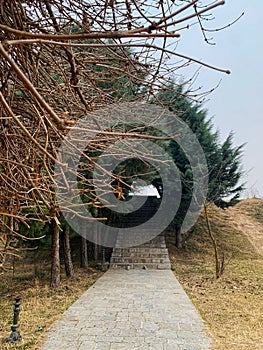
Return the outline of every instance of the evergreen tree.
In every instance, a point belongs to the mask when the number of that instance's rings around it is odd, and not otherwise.
[[[241,163],[241,157],[244,145],[236,147],[233,144],[233,133],[230,134],[225,141],[221,144],[219,138],[218,132],[213,131],[213,125],[212,120],[207,118],[207,111],[201,108],[202,106],[195,104],[183,94],[182,88],[176,88],[173,83],[168,88],[159,92],[158,97],[159,102],[173,111],[189,126],[196,136],[203,150],[206,157],[209,174],[209,184],[208,188],[207,201],[212,202],[221,208],[225,208],[236,203],[245,185],[238,185],[243,172],[240,167]],[[169,150],[179,170],[182,184],[182,196],[180,206],[172,225],[176,233],[176,246],[182,247],[181,227],[192,197],[192,192],[193,180],[191,167],[187,158],[180,146],[174,141],[170,141]]]

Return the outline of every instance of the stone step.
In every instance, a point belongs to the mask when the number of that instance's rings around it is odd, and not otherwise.
[[[159,242],[147,242],[142,244],[141,243],[140,247],[149,248],[166,248],[166,244],[163,242],[157,243]]]
[[[128,249],[129,248],[137,248],[139,247],[147,249],[154,248],[166,248],[166,245],[164,240],[157,241],[153,241],[145,242],[139,245],[134,245],[134,242],[140,242],[140,241],[139,237],[138,239],[134,238],[130,239],[128,237],[124,239],[117,239],[115,247],[118,248]]]
[[[118,238],[116,242],[115,249],[119,249],[118,248],[122,249],[139,248],[150,249],[154,249],[159,248],[164,249],[166,248],[166,244],[164,240],[165,239],[160,239],[152,240],[147,242],[141,243],[143,244],[134,245],[134,242],[140,242],[140,238],[136,239],[137,238],[129,239],[127,236],[124,240],[124,238],[122,239]]]
[[[142,254],[146,253],[153,254],[168,254],[168,251],[166,247],[151,247],[151,248],[150,252],[148,248],[145,249],[140,246],[137,247],[123,248],[116,248],[114,249],[114,253],[117,254],[129,252],[131,254]]]
[[[116,263],[127,264],[157,264],[170,263],[170,260],[166,257],[162,258],[146,257],[147,258],[139,257],[114,257],[114,255],[111,259],[112,264]]]
[[[170,270],[171,268],[170,262],[168,263],[158,263],[160,264],[152,263],[138,263],[134,264],[134,263],[129,264],[125,263],[112,263],[110,266],[111,268],[116,269],[143,269],[166,270]]]
[[[129,245],[129,242],[125,242],[125,244],[121,244],[121,242],[117,242],[115,246],[115,249],[130,249],[134,248],[135,249],[139,247],[142,249],[142,248],[147,249],[166,249],[166,245],[164,244],[156,244],[142,245],[134,246],[132,242]]]
[[[155,258],[159,259],[164,258],[168,256],[168,253],[164,251],[160,252],[148,251],[142,250],[144,251],[135,252],[125,251],[117,252],[113,251],[112,253],[112,257],[118,257],[120,258],[124,257],[143,258]]]
[[[122,252],[116,253],[115,251],[113,255],[112,253],[112,257],[118,257],[122,258],[123,257],[140,258],[158,258],[160,259],[167,258],[167,253],[165,252],[161,253],[149,252],[130,252],[124,251],[126,252]]]

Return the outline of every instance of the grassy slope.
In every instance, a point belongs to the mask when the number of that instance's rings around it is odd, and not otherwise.
[[[234,209],[224,211],[214,207],[209,208],[212,229],[217,238],[221,252],[225,252],[225,271],[222,277],[216,281],[214,274],[214,260],[212,244],[208,235],[203,214],[186,241],[186,249],[182,252],[173,247],[170,240],[169,248],[174,272],[200,312],[207,325],[208,331],[214,339],[214,350],[222,350],[263,349],[263,256],[255,252],[255,248],[241,231],[242,223],[237,224],[233,219],[239,211],[245,217],[253,232],[254,219],[263,221],[263,201],[255,199],[241,201]]]

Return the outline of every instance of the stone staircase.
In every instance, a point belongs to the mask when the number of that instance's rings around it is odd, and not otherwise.
[[[149,225],[146,231],[141,225],[154,215],[158,207],[151,198],[146,201],[144,206],[140,209],[126,216],[124,221],[119,225],[119,234],[111,256],[110,267],[113,268],[140,269],[170,269],[171,267],[168,252],[163,234],[159,234],[158,227],[158,223],[153,223],[150,228]],[[122,227],[131,227],[135,228],[137,226],[138,228],[133,235],[125,234]]]
[[[138,246],[129,247],[121,248],[118,247],[118,240],[116,246],[113,250],[111,258],[110,267],[113,268],[140,269],[170,269],[171,267],[167,247],[166,249],[165,239],[163,235],[159,235],[149,241]],[[125,239],[125,243],[127,246],[127,242]]]

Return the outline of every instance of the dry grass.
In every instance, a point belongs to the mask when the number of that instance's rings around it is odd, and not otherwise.
[[[53,290],[49,288],[49,271],[50,269],[48,257],[33,254],[20,262],[16,262],[14,277],[12,273],[8,273],[0,277],[0,296],[1,300],[0,307],[0,325],[1,337],[0,350],[13,349],[21,350],[28,349],[38,349],[46,329],[56,320],[57,320],[68,307],[101,276],[101,272],[91,268],[85,271],[83,269],[75,268],[76,277],[73,279],[67,279],[63,274],[61,286],[57,289]],[[15,296],[22,296],[19,325],[19,330],[22,336],[22,340],[14,344],[7,344],[5,341],[10,334],[13,317],[13,304]],[[39,327],[44,327],[42,331]]]
[[[203,214],[187,240],[185,251],[179,251],[170,244],[169,248],[174,272],[200,312],[207,325],[208,331],[214,340],[214,350],[236,350],[249,349],[258,350],[263,349],[263,256],[255,251],[254,247],[242,231],[242,226],[238,225],[233,219],[233,214],[241,213],[247,224],[243,226],[244,231],[249,224],[251,234],[253,234],[253,226],[256,220],[255,213],[263,218],[263,200],[244,200],[235,207],[234,211],[230,210],[223,211],[214,207],[210,207],[210,217],[213,230],[217,238],[220,247],[220,251],[225,253],[225,272],[219,280],[215,278],[215,271],[212,245],[207,232]],[[260,242],[263,244],[263,234]]]

